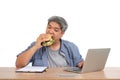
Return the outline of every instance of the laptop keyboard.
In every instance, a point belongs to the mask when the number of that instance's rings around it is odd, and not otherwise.
[[[64,69],[65,71],[74,72],[80,72],[81,70],[81,68],[77,67],[68,67]]]

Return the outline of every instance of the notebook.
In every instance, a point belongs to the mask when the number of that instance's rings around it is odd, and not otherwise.
[[[100,48],[98,49],[88,49],[87,56],[86,54],[86,59],[85,59],[83,67],[81,69],[77,67],[68,67],[63,70],[71,72],[84,73],[91,72],[100,71],[104,69],[106,63],[110,50],[110,48]]]
[[[45,71],[47,68],[47,67],[34,66],[27,66],[16,70],[16,72],[36,72],[40,73]]]

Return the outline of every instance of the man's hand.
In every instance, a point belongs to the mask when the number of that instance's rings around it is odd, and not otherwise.
[[[38,38],[36,40],[35,46],[39,48],[43,47],[42,46],[41,43],[45,41],[48,41],[49,40],[49,36],[48,35],[50,34],[46,34],[42,33],[44,34],[40,34]]]
[[[82,61],[78,63],[78,67],[81,68],[83,67],[84,61]]]

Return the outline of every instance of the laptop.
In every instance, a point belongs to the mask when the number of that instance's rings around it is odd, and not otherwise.
[[[110,52],[110,48],[101,48],[97,49],[88,49],[87,56],[86,54],[86,59],[85,59],[83,67],[81,69],[77,67],[68,67],[64,69],[66,71],[80,73],[85,73],[99,71],[103,70],[105,66],[108,56]]]

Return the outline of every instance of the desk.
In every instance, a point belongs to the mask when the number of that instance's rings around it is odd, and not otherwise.
[[[64,71],[63,68],[49,68],[47,72],[39,73],[20,73],[16,72],[18,73],[15,72],[16,68],[12,67],[0,67],[0,80],[90,80],[94,79],[95,80],[118,80],[118,79],[120,80],[120,67],[108,68],[108,67],[106,68],[102,71],[88,73],[80,74],[69,72]]]

